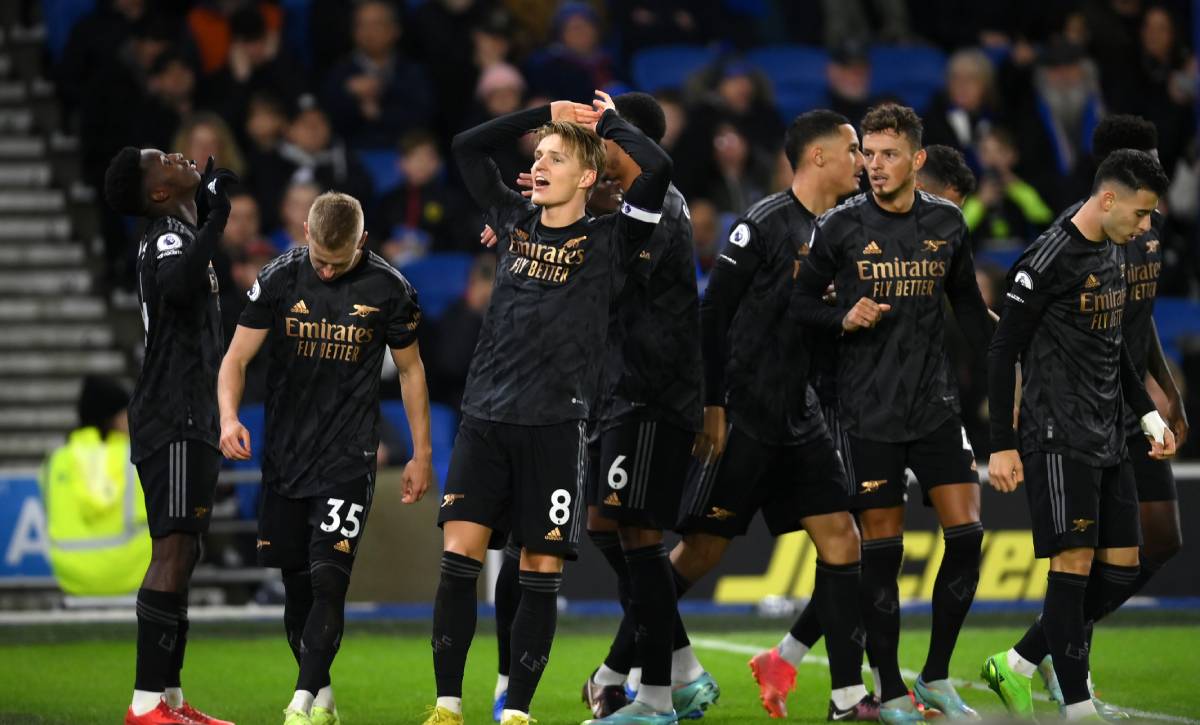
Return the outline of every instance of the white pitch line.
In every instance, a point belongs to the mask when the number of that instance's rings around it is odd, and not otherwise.
[[[729,653],[754,656],[765,648],[717,639],[692,637],[690,641],[696,647]],[[1200,721],[1168,714],[1144,711],[1122,707],[1121,709],[1135,717],[1166,722],[1196,725]],[[971,689],[991,691],[986,685],[972,681],[949,678],[956,688],[965,687]],[[801,663],[828,667],[830,661],[825,657],[814,655],[806,655]],[[907,680],[915,680],[919,673],[902,668],[901,673]],[[1033,698],[1042,701],[1050,701],[1049,696],[1041,692],[1033,692]],[[863,666],[864,673],[869,672],[869,667]]]

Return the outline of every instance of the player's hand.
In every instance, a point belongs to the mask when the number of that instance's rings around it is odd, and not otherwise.
[[[1167,412],[1167,421],[1170,428],[1174,435],[1176,447],[1181,448],[1185,445],[1189,432],[1190,428],[1182,400],[1174,399],[1169,402]]]
[[[725,409],[721,406],[705,406],[703,416],[703,428],[697,435],[693,446],[692,455],[699,460],[707,464],[717,459],[723,452],[726,442],[726,435],[727,431]]]
[[[524,197],[529,198],[532,196],[532,191],[534,184],[532,174],[528,172],[522,172],[518,174],[516,182],[518,187],[522,189],[521,193]]]
[[[596,89],[594,93],[596,97],[592,102],[592,106],[596,111],[598,115],[602,115],[607,110],[611,110],[616,111],[615,103],[610,95],[602,90]]]
[[[601,115],[592,106],[571,101],[556,101],[551,104],[551,115],[553,121],[561,121],[572,122],[590,126],[595,124]]]
[[[1017,450],[1012,449],[993,452],[990,457],[988,473],[989,481],[993,488],[1002,493],[1009,493],[1015,491],[1024,481],[1023,465]]]
[[[430,486],[433,476],[431,461],[427,459],[420,459],[414,458],[405,465],[402,480],[402,503],[411,504],[421,500]]]
[[[847,312],[842,321],[842,327],[845,332],[853,332],[860,329],[875,327],[882,318],[883,314],[891,310],[891,305],[877,303],[869,298],[863,297]]]
[[[1156,460],[1164,460],[1173,457],[1177,451],[1176,439],[1170,427],[1164,430],[1163,442],[1161,443],[1149,437],[1150,448],[1149,457]]]
[[[498,238],[494,230],[490,226],[485,224],[480,237],[480,244],[488,248],[492,248],[496,245]]]
[[[220,437],[220,450],[227,459],[234,460],[249,460],[251,456],[251,443],[249,431],[239,420],[222,421]]]
[[[203,196],[209,210],[222,209],[228,210],[230,206],[228,192],[230,185],[239,183],[239,178],[233,171],[223,168],[214,169],[215,159],[210,156],[206,165],[205,170],[201,177],[201,188],[200,192]]]

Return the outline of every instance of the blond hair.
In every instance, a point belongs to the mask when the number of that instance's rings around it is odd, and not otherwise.
[[[562,140],[564,149],[581,163],[585,169],[590,168],[600,174],[604,168],[606,154],[604,142],[594,131],[580,124],[566,121],[551,121],[537,129],[536,137],[539,142],[549,136],[558,135]]]
[[[364,216],[360,202],[352,196],[341,192],[329,191],[318,196],[309,210],[308,223],[310,238],[324,249],[334,252],[344,249],[348,245],[355,245],[362,236],[364,228]]]
[[[242,175],[245,171],[244,160],[233,134],[226,122],[218,114],[207,111],[198,111],[187,117],[181,124],[175,136],[173,149],[183,152],[190,146],[192,133],[197,127],[208,126],[214,131],[218,140],[217,162],[219,166],[232,170],[235,174]],[[193,159],[202,169],[207,159]]]

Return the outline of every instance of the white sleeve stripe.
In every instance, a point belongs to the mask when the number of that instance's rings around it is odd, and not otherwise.
[[[658,224],[662,215],[661,211],[655,212],[649,211],[632,205],[627,202],[622,205],[621,212],[629,217],[638,221],[651,224]]]

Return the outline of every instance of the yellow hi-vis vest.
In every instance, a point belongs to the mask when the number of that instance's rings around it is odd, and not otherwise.
[[[63,591],[71,595],[94,596],[127,594],[138,590],[150,561],[152,544],[148,529],[145,504],[135,467],[130,461],[130,442],[127,434],[113,431],[104,440],[96,427],[73,430],[65,445],[52,453],[43,467],[39,482],[46,511],[51,567]]]

